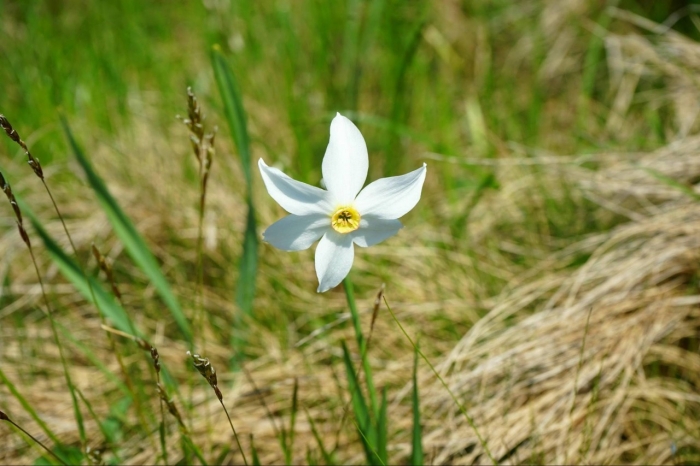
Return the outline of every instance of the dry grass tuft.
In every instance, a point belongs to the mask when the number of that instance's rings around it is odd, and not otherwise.
[[[497,458],[508,463],[530,462],[607,464],[612,463],[661,464],[675,461],[674,453],[686,447],[696,448],[700,416],[698,336],[700,332],[700,294],[696,284],[700,273],[700,204],[690,193],[650,174],[649,169],[682,183],[691,183],[700,178],[700,138],[686,138],[659,150],[633,159],[613,154],[600,156],[606,167],[596,173],[569,167],[580,180],[580,194],[600,201],[601,205],[629,217],[631,221],[603,234],[586,239],[557,255],[561,264],[572,251],[591,254],[585,264],[573,272],[560,270],[501,294],[487,315],[476,323],[439,366],[453,391],[459,393]],[[424,392],[424,409],[430,419],[426,428],[426,451],[436,451],[435,463],[479,463],[487,460],[468,426],[440,384],[422,379],[432,387]],[[550,257],[545,263],[555,267]]]

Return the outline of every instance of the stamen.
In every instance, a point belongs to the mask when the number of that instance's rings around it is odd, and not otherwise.
[[[360,215],[353,207],[341,207],[336,210],[331,219],[331,224],[334,230],[343,234],[358,230],[360,223]]]

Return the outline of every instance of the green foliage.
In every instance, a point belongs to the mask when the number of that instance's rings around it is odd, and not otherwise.
[[[236,294],[236,302],[241,312],[246,316],[250,316],[252,312],[255,293],[255,282],[257,273],[258,255],[258,243],[255,218],[255,211],[252,196],[252,186],[251,159],[246,117],[242,99],[234,74],[223,56],[219,47],[215,46],[212,50],[212,63],[220,94],[223,101],[226,118],[240,158],[246,184],[247,203],[248,210],[243,245],[243,250],[239,267],[240,274]],[[243,332],[239,324],[238,333]],[[239,340],[234,338],[234,342]]]
[[[104,182],[95,171],[87,158],[75,140],[65,118],[61,118],[63,128],[73,153],[83,170],[88,181],[117,235],[121,240],[130,256],[149,278],[171,313],[186,340],[192,343],[192,331],[179,303],[171,289],[156,260],[147,245],[130,220],[110,193]]]

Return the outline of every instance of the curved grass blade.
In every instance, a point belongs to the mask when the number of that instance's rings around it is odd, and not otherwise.
[[[78,264],[68,256],[46,231],[37,218],[24,202],[18,199],[18,203],[24,213],[30,220],[36,232],[43,242],[52,259],[62,273],[90,303],[93,300],[88,283]],[[106,292],[99,282],[94,277],[88,277],[99,305],[97,308],[103,312],[104,316],[112,321],[117,329],[132,334],[135,330],[128,316],[122,307],[118,305],[112,296]]]
[[[240,274],[236,292],[236,302],[243,315],[247,316],[251,314],[255,292],[255,286],[258,258],[258,242],[256,230],[255,211],[252,199],[252,180],[250,147],[246,121],[246,115],[239,90],[233,73],[222,53],[220,47],[215,45],[212,50],[211,58],[215,77],[222,99],[227,122],[241,160],[242,168],[246,184],[247,201],[248,211],[243,246],[243,251],[239,267]]]
[[[61,122],[65,133],[74,155],[85,173],[88,182],[95,193],[100,204],[107,216],[115,232],[122,242],[129,255],[148,277],[153,284],[161,298],[169,309],[176,323],[187,341],[192,343],[192,334],[190,326],[177,299],[172,291],[155,258],[129,218],[123,211],[117,202],[110,193],[104,182],[95,171],[74,138],[65,118],[61,117]]]

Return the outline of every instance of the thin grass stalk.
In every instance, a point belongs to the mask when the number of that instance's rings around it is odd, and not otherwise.
[[[322,439],[317,429],[314,421],[312,417],[309,413],[305,405],[304,410],[311,429],[313,435],[318,445],[324,460],[326,464],[330,465],[335,463],[331,455],[329,454],[324,446]]]
[[[103,330],[129,339],[136,343],[139,348],[148,352],[155,372],[156,386],[160,394],[162,390],[160,375],[161,368],[159,353],[157,349],[145,340],[141,338],[103,325]],[[159,424],[159,436],[161,451],[161,456],[164,464],[169,464],[166,444],[165,413],[164,400],[162,396],[159,396],[160,410],[161,420]],[[100,261],[101,267],[104,265],[107,275],[110,280],[118,298],[121,300],[121,294],[112,278],[111,271],[105,261]],[[100,252],[94,249],[98,254]]]
[[[198,176],[200,195],[198,213],[198,221],[196,251],[196,269],[197,283],[195,295],[195,315],[193,321],[194,331],[204,336],[204,282],[203,259],[203,224],[206,202],[207,184],[211,167],[213,162],[214,146],[216,131],[216,126],[212,133],[205,133],[204,116],[199,105],[198,101],[191,88],[187,87],[188,118],[182,120],[190,132],[190,140],[194,154],[198,164]],[[207,430],[210,435],[212,430],[211,417],[211,412],[207,412],[206,418]],[[207,338],[203,337],[201,344],[205,353]],[[190,407],[192,404],[192,390],[190,390]],[[194,350],[192,345],[189,350]],[[209,406],[207,403],[207,411]],[[208,439],[212,436],[208,435]]]
[[[267,416],[271,423],[275,432],[276,437],[281,440],[282,438],[282,432],[275,421],[275,418],[272,413],[263,396],[258,397],[262,406],[265,411]],[[240,366],[248,381],[252,386],[255,393],[261,393],[254,380],[251,373],[248,370],[244,363],[240,360]]]
[[[8,417],[4,412],[0,411],[0,420],[6,421],[12,425],[17,429],[30,438],[38,445],[44,449],[60,463],[67,466],[67,463],[40,441],[23,428]]]
[[[380,456],[376,450],[372,446],[372,444],[366,436],[355,419],[351,419],[354,425],[356,430],[360,435],[367,446],[374,455],[374,458],[379,461],[382,466],[386,466],[386,464],[382,461]]]
[[[235,439],[238,447],[243,457],[244,465],[248,466],[247,458],[241,444],[237,433],[227,409],[223,401],[223,396],[218,386],[218,381],[215,369],[207,358],[204,358],[197,354],[193,354],[188,351],[187,354],[193,358],[193,364],[198,371],[205,379],[214,391],[228,419]]]
[[[5,116],[0,115],[0,127],[5,130],[6,134],[24,150],[28,159],[28,163],[36,175],[41,181],[59,219],[70,245],[81,273],[85,277],[93,303],[95,303],[102,326],[106,326],[106,321],[97,299],[91,282],[88,277],[84,267],[80,260],[75,244],[63,216],[53,195],[47,183],[39,160],[32,155],[27,145],[10,123]],[[143,407],[141,404],[132,379],[129,375],[120,352],[119,352],[114,340],[109,332],[105,332],[109,343],[110,349],[116,357],[122,375],[135,403],[138,418],[145,433],[150,430],[143,412]],[[129,322],[134,332],[133,325],[129,319]],[[93,251],[96,249],[93,244]]]
[[[88,410],[90,414],[102,433],[106,443],[111,447],[113,446],[108,432],[100,421],[91,404],[87,398],[84,395],[80,389],[76,389],[76,391]],[[116,452],[115,450],[110,448],[115,457],[117,464],[123,464],[122,460]]]
[[[169,413],[176,419],[178,423],[182,441],[186,443],[192,450],[197,458],[205,465],[207,464],[206,460],[203,455],[200,449],[194,444],[189,435],[189,432],[178,409],[173,400],[169,398],[165,389],[159,382],[157,386],[158,393],[161,399],[167,408]],[[157,358],[154,358],[154,364],[157,364]]]
[[[51,306],[48,299],[43,282],[29,237],[23,224],[23,220],[19,206],[12,191],[11,186],[0,172],[0,184],[16,216],[16,222],[21,237],[28,249],[40,286],[41,291],[46,307],[45,311],[49,319],[52,333],[55,342],[58,348],[60,358],[66,381],[70,392],[82,447],[84,452],[86,445],[86,436],[82,419],[82,414],[78,405],[73,384],[56,327]],[[7,131],[6,127],[7,121],[2,115],[0,121],[0,126]]]
[[[198,231],[196,249],[197,256],[196,263],[197,286],[195,308],[195,328],[202,330],[204,300],[203,295],[204,285],[203,262],[203,223],[206,204],[207,185],[215,151],[214,144],[217,128],[215,127],[211,133],[205,133],[204,121],[205,117],[202,112],[197,99],[189,86],[187,90],[188,117],[181,120],[189,130],[192,149],[198,165],[198,178],[200,194],[198,210]]]
[[[107,335],[112,349],[116,354],[120,369],[124,375],[127,386],[133,397],[136,408],[136,414],[142,427],[147,434],[150,430],[143,413],[143,407],[134,385],[127,373],[121,354],[116,351],[116,344],[111,332],[107,330],[107,325],[101,311],[100,314],[102,328]],[[111,268],[100,251],[94,243],[91,245],[92,253],[99,267],[104,273],[120,306],[124,308],[124,301],[115,281]],[[136,335],[136,327],[127,314],[127,322],[132,333]],[[89,285],[93,301],[97,304],[92,286],[86,276],[85,278]],[[152,447],[156,448],[155,442],[151,436],[147,435]],[[72,251],[77,255],[74,246]]]
[[[460,403],[452,391],[437,371],[433,365],[411,338],[393,312],[385,296],[383,296],[383,300],[392,317],[399,327],[401,331],[408,340],[414,349],[428,365],[451,397],[453,401],[458,407],[477,438],[481,446],[491,461],[497,466],[498,462],[492,454],[486,442],[479,432],[473,420],[467,412],[465,407]]]

